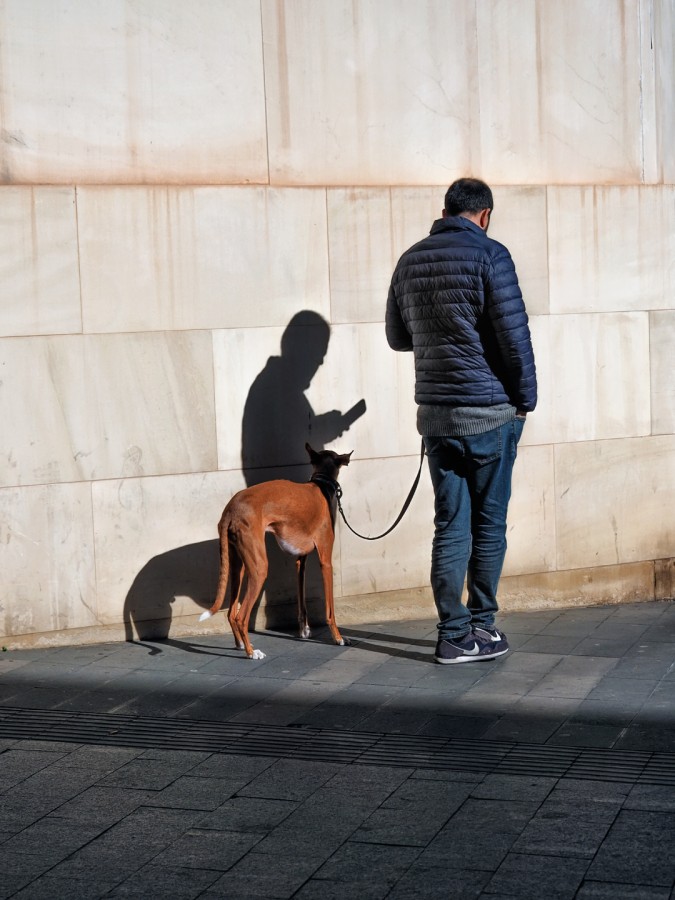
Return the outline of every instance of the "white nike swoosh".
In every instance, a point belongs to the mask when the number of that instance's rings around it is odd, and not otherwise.
[[[474,642],[474,646],[471,650],[465,649],[464,651],[464,655],[474,656],[480,654],[480,648],[477,642]]]

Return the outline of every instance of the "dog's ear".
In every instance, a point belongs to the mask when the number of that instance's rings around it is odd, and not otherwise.
[[[350,451],[348,454],[344,454],[337,457],[337,461],[340,466],[345,466],[349,464],[351,456],[354,451]]]
[[[308,453],[311,462],[315,461],[318,455],[314,449],[310,445],[307,441],[305,447]]]

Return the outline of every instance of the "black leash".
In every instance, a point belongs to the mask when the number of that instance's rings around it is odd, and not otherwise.
[[[360,538],[366,540],[378,540],[389,534],[400,522],[408,508],[412,500],[420,480],[425,454],[425,447],[423,439],[422,441],[419,468],[413,484],[405,501],[402,509],[395,521],[386,531],[379,535],[375,536],[366,536],[359,533],[351,526],[347,520],[340,501],[342,494],[341,486],[337,485],[336,495],[338,508],[343,520],[350,531]]]

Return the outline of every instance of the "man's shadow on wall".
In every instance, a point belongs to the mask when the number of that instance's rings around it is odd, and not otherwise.
[[[363,399],[344,414],[338,408],[317,415],[305,394],[325,357],[330,339],[330,326],[318,313],[302,310],[291,319],[282,336],[279,356],[271,356],[252,384],[244,408],[241,437],[242,468],[247,487],[276,477],[301,482],[307,481],[312,473],[304,443],[308,442],[317,450],[341,436],[366,409]],[[217,539],[172,549],[151,559],[136,576],[125,600],[124,617],[126,640],[133,640],[135,632],[139,639],[159,640],[168,638],[172,617],[172,604],[177,596],[191,598],[199,608],[206,609],[213,603],[218,578],[219,551]],[[269,565],[263,603],[258,603],[250,620],[253,629],[263,614],[265,627],[284,629],[297,625],[296,574],[293,559],[281,551],[273,537],[268,534],[266,543]],[[323,588],[316,554],[311,554],[306,571],[306,590],[310,621],[321,622],[323,615]]]

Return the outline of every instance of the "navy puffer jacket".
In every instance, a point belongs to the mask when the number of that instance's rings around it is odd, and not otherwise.
[[[488,237],[480,227],[464,217],[450,217],[435,221],[429,236],[406,251],[396,265],[389,292],[386,316],[386,337],[393,350],[414,350],[416,377],[415,399],[418,404],[437,404],[455,406],[490,406],[508,402],[524,411],[534,410],[537,398],[536,371],[527,316],[512,258],[504,246]]]

